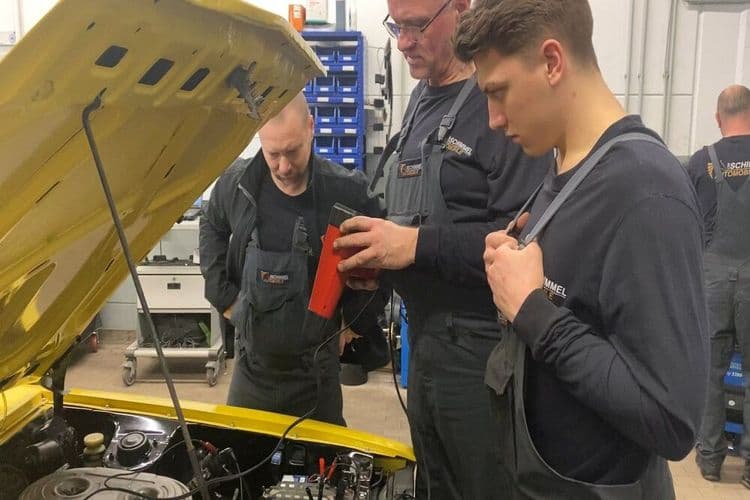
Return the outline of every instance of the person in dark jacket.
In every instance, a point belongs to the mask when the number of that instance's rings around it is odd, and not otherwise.
[[[500,458],[488,392],[483,382],[484,366],[489,354],[501,337],[492,298],[484,273],[482,257],[485,235],[506,225],[552,165],[551,154],[532,159],[522,153],[521,148],[488,127],[487,102],[475,82],[473,65],[456,60],[450,41],[461,12],[469,8],[470,0],[388,0],[388,16],[383,24],[407,62],[412,77],[420,80],[409,99],[401,131],[383,161],[387,172],[385,195],[387,219],[356,217],[342,224],[342,232],[350,233],[336,241],[336,245],[365,249],[341,263],[341,271],[362,266],[387,269],[383,279],[394,287],[406,304],[409,332],[408,419],[418,465],[416,498],[449,499],[501,498],[509,486],[507,478],[496,470]],[[370,282],[353,286],[373,286]]]
[[[454,40],[459,59],[476,64],[478,83],[488,98],[490,126],[506,133],[530,155],[557,148],[556,168],[550,171],[518,220],[487,238],[485,256],[487,277],[506,332],[487,363],[486,380],[492,392],[502,447],[517,490],[507,498],[560,499],[671,499],[675,495],[667,460],[681,460],[693,448],[701,418],[707,379],[707,320],[702,276],[702,224],[696,196],[685,170],[654,132],[645,127],[638,116],[627,116],[601,76],[592,42],[593,20],[588,0],[479,0],[460,23]]]
[[[312,154],[313,122],[303,95],[299,94],[260,130],[261,151],[251,160],[239,159],[218,179],[200,221],[200,259],[207,298],[238,331],[238,354],[227,402],[231,405],[301,416],[319,404],[312,418],[344,426],[339,378],[339,339],[334,339],[314,357],[314,352],[324,339],[335,333],[345,323],[356,320],[350,327],[355,333],[372,331],[372,325],[377,323],[377,311],[385,305],[381,294],[373,300],[352,300],[354,292],[346,293],[341,302],[341,311],[327,322],[306,311],[330,211],[336,201],[365,214],[379,214],[378,202],[368,195],[366,179],[362,172],[349,170]],[[315,380],[319,373],[321,381],[319,391]]]
[[[750,387],[747,383],[750,379],[750,225],[747,220],[750,209],[750,100],[750,89],[740,85],[732,85],[720,93],[717,105],[716,119],[723,138],[714,144],[700,149],[689,159],[688,170],[699,198],[704,219],[706,247],[704,262],[704,273],[708,299],[711,353],[711,367],[707,400],[696,458],[702,476],[709,481],[720,481],[721,468],[728,451],[724,433],[726,410],[724,379],[734,352],[735,344],[739,345],[745,382],[743,416],[745,431],[741,439],[740,453],[745,462],[741,483],[750,489]]]

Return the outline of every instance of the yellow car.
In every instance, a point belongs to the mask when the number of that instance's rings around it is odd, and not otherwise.
[[[320,62],[286,21],[239,0],[62,0],[0,62],[0,381],[0,499],[211,498],[393,499],[412,498],[414,456],[410,447],[368,434],[305,419],[292,428],[295,418],[276,414],[187,401],[175,405],[173,401],[65,388],[66,359],[92,317],[129,272],[128,260],[140,260],[214,178],[242,151],[258,128],[302,89],[307,80],[323,73]]]

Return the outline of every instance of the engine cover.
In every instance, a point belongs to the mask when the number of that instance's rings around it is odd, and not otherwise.
[[[170,478],[148,473],[129,473],[118,470],[98,467],[96,468],[79,468],[67,470],[48,475],[27,487],[20,496],[20,500],[35,500],[84,498],[95,491],[107,487],[123,488],[156,498],[163,498],[176,496],[190,491],[183,483]],[[134,497],[130,494],[119,491],[103,491],[96,495],[96,499],[117,499],[128,500]]]

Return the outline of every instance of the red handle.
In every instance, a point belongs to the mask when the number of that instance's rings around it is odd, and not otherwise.
[[[333,241],[341,235],[338,226],[328,225],[323,241],[323,246],[308,307],[310,311],[326,319],[330,319],[334,314],[345,284],[345,278],[337,271],[337,265],[343,258],[340,252],[333,249]]]

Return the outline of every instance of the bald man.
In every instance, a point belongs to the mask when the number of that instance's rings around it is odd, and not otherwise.
[[[368,196],[366,179],[362,172],[348,170],[312,153],[313,121],[303,94],[298,94],[283,110],[264,125],[259,133],[261,151],[251,160],[237,159],[217,181],[200,222],[200,258],[207,300],[238,330],[238,355],[228,395],[230,405],[300,416],[317,407],[311,418],[344,426],[339,378],[339,342],[335,339],[321,349],[314,364],[313,358],[316,348],[339,329],[343,318],[347,323],[365,307],[364,313],[353,326],[354,332],[377,331],[378,300],[367,304],[359,292],[348,291],[342,299],[342,306],[333,319],[325,322],[306,318],[310,291],[322,246],[321,239],[332,207],[337,201],[365,214],[379,214],[377,201]],[[316,380],[318,371],[322,377],[319,392]]]
[[[722,463],[727,453],[727,444],[724,438],[724,428],[726,415],[723,379],[728,369],[735,344],[739,344],[743,360],[743,374],[746,381],[750,381],[750,223],[748,219],[750,210],[750,89],[740,85],[732,85],[721,92],[718,100],[716,120],[723,139],[698,151],[691,157],[688,168],[698,194],[704,218],[706,246],[704,264],[711,336],[711,368],[707,399],[696,459],[704,479],[719,482]],[[741,481],[746,488],[750,487],[750,391],[746,383],[744,403],[744,432],[740,449],[745,465]]]

